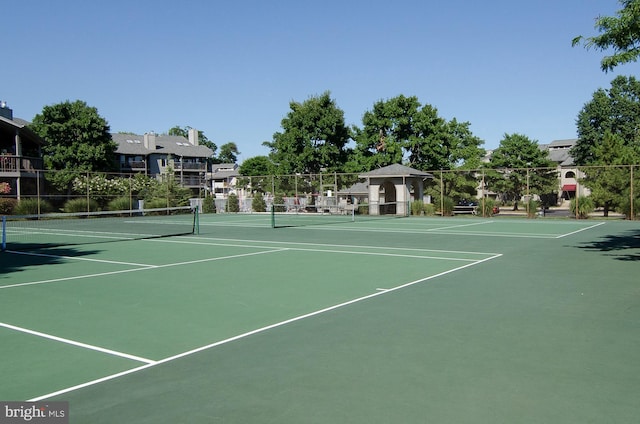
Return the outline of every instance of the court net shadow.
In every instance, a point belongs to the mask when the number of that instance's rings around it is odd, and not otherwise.
[[[32,267],[39,267],[45,265],[53,265],[68,261],[65,257],[81,257],[99,254],[100,250],[85,250],[81,251],[69,246],[65,248],[53,248],[30,250],[29,252],[8,250],[0,253],[0,279],[10,278],[12,273],[19,272]]]
[[[599,240],[585,244],[581,248],[588,250],[604,252],[618,260],[627,261],[640,261],[640,230],[633,230],[617,235],[613,235],[607,236]]]

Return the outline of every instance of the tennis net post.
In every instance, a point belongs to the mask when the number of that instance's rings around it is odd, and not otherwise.
[[[6,216],[3,215],[2,218],[2,229],[1,242],[1,246],[0,251],[5,251],[6,249]]]

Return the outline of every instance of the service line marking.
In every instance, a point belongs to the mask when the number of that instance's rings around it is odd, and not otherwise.
[[[1,289],[20,287],[32,285],[47,284],[57,282],[66,281],[89,278],[134,272],[185,265],[231,259],[250,256],[284,251],[289,249],[283,248],[273,248],[272,250],[256,252],[220,257],[210,258],[174,263],[160,265],[156,265],[144,267],[99,273],[67,277],[14,284],[10,285],[0,286]],[[23,252],[5,251],[11,253],[21,254]]]
[[[97,379],[30,399],[29,402],[35,402],[64,394],[111,380],[162,364],[174,361],[215,347],[233,342],[250,336],[268,331],[295,322],[312,317],[369,299],[399,290],[443,276],[502,256],[500,253],[496,255],[467,264],[436,274],[412,281],[396,287],[382,291],[378,291],[374,293],[299,316],[270,325],[266,326],[200,347],[169,357],[147,364]]]
[[[0,326],[8,329],[44,338],[91,350],[136,361],[145,363],[146,364],[154,364],[156,361],[149,359],[101,347],[80,342],[32,330],[1,322],[0,321]]]

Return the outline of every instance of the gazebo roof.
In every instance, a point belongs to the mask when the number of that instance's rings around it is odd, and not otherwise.
[[[414,177],[433,178],[433,175],[429,173],[411,168],[400,164],[393,164],[388,166],[373,170],[359,175],[358,178],[366,178],[375,177],[379,178],[392,177]]]

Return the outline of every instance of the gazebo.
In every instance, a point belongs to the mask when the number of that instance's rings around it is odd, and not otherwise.
[[[407,215],[410,201],[423,201],[424,181],[433,178],[433,174],[418,170],[399,164],[394,164],[358,175],[359,178],[364,178],[368,181],[369,203],[369,215],[380,215],[389,214],[402,216]]]

